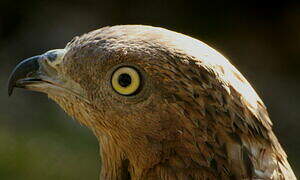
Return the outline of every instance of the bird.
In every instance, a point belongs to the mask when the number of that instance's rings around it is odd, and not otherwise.
[[[61,107],[65,112],[92,131],[99,143],[99,148],[101,159],[101,166],[100,179],[116,180],[131,179],[135,180],[146,179],[164,180],[207,179],[258,179],[291,180],[296,179],[285,153],[272,129],[272,124],[265,105],[245,77],[222,54],[203,42],[189,36],[163,28],[146,25],[116,25],[101,28],[75,37],[62,49],[50,50],[43,54],[23,60],[13,69],[8,81],[8,94],[11,95],[15,87],[45,93]]]

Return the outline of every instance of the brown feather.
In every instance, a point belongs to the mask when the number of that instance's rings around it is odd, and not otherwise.
[[[61,72],[63,76],[71,78],[83,88],[90,103],[84,102],[70,95],[48,95],[57,102],[72,116],[85,125],[92,129],[99,140],[102,160],[101,179],[238,179],[296,179],[288,162],[287,157],[277,140],[272,130],[272,125],[265,106],[249,83],[235,67],[222,55],[202,42],[184,35],[160,28],[137,25],[126,25],[102,28],[75,38],[66,46],[67,52],[63,61]],[[143,89],[140,94],[132,98],[121,97],[113,92],[109,84],[109,76],[113,68],[121,64],[137,66],[146,77]]]

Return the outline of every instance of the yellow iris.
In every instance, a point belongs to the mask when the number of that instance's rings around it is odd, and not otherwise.
[[[140,85],[140,78],[139,74],[134,68],[128,67],[122,67],[118,69],[113,73],[111,81],[113,89],[119,93],[119,94],[126,95],[131,95],[136,92]]]

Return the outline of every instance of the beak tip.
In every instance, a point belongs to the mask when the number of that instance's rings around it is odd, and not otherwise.
[[[15,86],[11,81],[9,81],[8,85],[8,89],[7,93],[8,91],[8,96],[11,96],[13,92],[13,90]]]
[[[8,96],[10,97],[11,96],[13,92],[13,88],[9,88],[8,91]]]
[[[14,75],[14,71],[13,71],[10,76],[8,80],[7,87],[7,91],[9,98],[12,94],[14,89],[15,86],[16,88],[16,79]]]

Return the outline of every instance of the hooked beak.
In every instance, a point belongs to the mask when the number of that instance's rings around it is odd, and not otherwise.
[[[12,72],[9,79],[8,84],[8,95],[10,96],[12,93],[14,88],[17,87],[22,88],[26,88],[26,85],[33,83],[38,83],[42,81],[38,75],[38,71],[40,67],[38,60],[43,56],[39,55],[41,56],[35,56],[24,60],[17,65]]]
[[[66,81],[58,77],[58,71],[56,67],[62,60],[67,50],[62,49],[58,49],[49,51],[44,54],[36,56],[26,59],[22,61],[15,67],[10,76],[8,82],[8,95],[11,95],[15,87],[28,89],[40,91],[42,86],[45,90],[45,87],[41,84],[50,84],[60,86]]]
[[[10,76],[8,82],[8,95],[11,95],[15,87],[22,88],[45,93],[52,96],[63,96],[67,94],[78,97],[86,102],[90,103],[90,101],[86,99],[86,96],[84,91],[78,83],[77,83],[68,76],[63,74],[61,68],[62,61],[66,53],[66,49],[58,49],[49,51],[44,54],[26,59],[22,61],[15,67]]]

